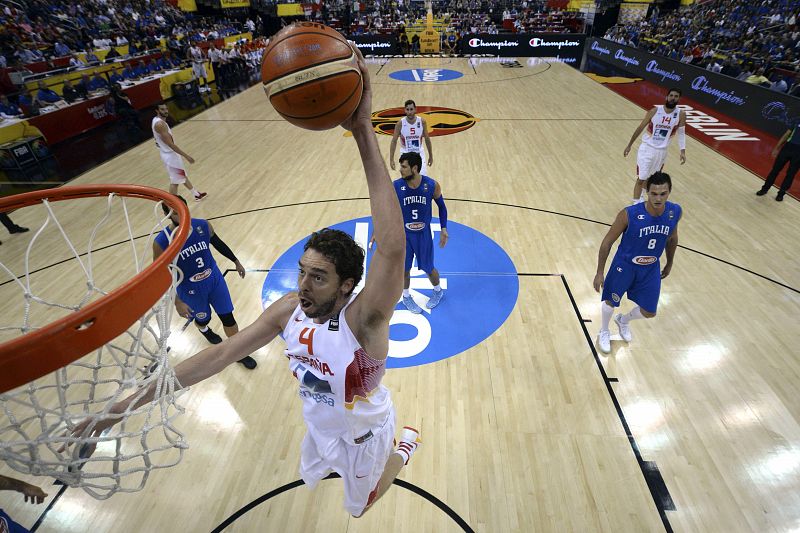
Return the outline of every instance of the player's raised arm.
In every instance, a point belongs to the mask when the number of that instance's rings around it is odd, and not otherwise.
[[[289,293],[269,306],[254,323],[219,344],[213,345],[178,364],[175,368],[175,377],[181,388],[186,388],[219,373],[226,367],[272,341],[282,330],[298,303],[297,293]],[[113,405],[109,413],[120,415],[130,409],[132,410],[153,400],[157,383],[153,381],[147,389],[141,389]],[[99,436],[103,431],[119,422],[121,418],[110,418],[98,421],[94,426],[91,437]],[[82,421],[69,432],[74,437],[80,437],[95,420],[91,417]],[[66,444],[60,450],[66,449]]]
[[[379,244],[374,254],[364,288],[353,305],[353,312],[357,314],[362,325],[368,325],[385,321],[386,327],[402,291],[405,250],[405,235],[402,216],[396,194],[378,146],[378,142],[371,123],[371,89],[367,67],[360,52],[353,46],[359,60],[359,65],[364,81],[364,89],[361,102],[354,114],[343,126],[351,130],[356,141],[365,171],[370,199],[370,205],[376,240]],[[382,355],[374,354],[377,358]]]

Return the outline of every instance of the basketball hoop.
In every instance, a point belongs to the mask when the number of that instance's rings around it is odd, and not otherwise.
[[[141,490],[151,470],[175,465],[181,460],[186,444],[182,434],[173,426],[173,419],[184,411],[175,401],[181,390],[166,354],[176,286],[182,277],[174,262],[191,229],[189,210],[176,196],[154,188],[126,185],[94,185],[65,187],[0,198],[0,213],[20,209],[42,217],[41,226],[33,231],[23,257],[0,260],[0,294],[5,308],[0,317],[0,386],[0,459],[19,472],[55,477],[69,486],[80,487],[99,500],[117,493]],[[155,400],[121,414],[110,413],[112,404],[155,382]],[[179,229],[170,236],[170,245],[152,262],[152,242],[171,221],[162,209],[162,203],[179,215]],[[111,418],[121,421],[107,434],[91,438],[95,423]],[[88,416],[93,421],[82,435],[70,436],[70,430]],[[132,252],[132,262],[121,262],[119,247]],[[53,255],[61,246],[69,257],[59,262]],[[88,458],[86,450],[97,446],[97,453]],[[63,204],[53,205],[70,199],[69,209]],[[51,294],[64,295],[57,302]],[[70,304],[70,289],[75,293]]]

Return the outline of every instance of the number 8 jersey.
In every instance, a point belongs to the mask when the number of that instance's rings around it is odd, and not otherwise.
[[[680,205],[667,201],[662,216],[653,216],[646,209],[646,202],[639,203],[626,208],[628,225],[622,236],[622,240],[615,254],[614,261],[629,262],[642,266],[657,264],[665,248],[667,240],[674,231],[681,217],[682,211]]]

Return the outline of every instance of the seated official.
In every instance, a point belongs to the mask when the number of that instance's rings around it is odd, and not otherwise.
[[[109,86],[108,81],[98,72],[94,74],[89,83],[88,87],[90,91],[107,90]]]
[[[122,76],[125,81],[130,81],[134,80],[138,78],[138,76],[131,64],[128,64],[122,72]]]
[[[79,68],[86,67],[86,63],[82,60],[81,61],[80,57],[76,54],[71,57],[69,64],[71,68]]]
[[[90,84],[90,80],[87,74],[83,74],[80,81],[76,84],[76,88],[79,92],[83,98],[88,98],[89,94],[91,91]]]
[[[28,89],[22,89],[18,98],[18,102],[23,111],[27,115],[34,116],[39,114],[39,104],[37,100],[33,97]]]
[[[116,83],[119,83],[123,81],[123,77],[119,72],[118,68],[117,67],[113,67],[109,75],[109,85],[112,85]]]
[[[4,119],[19,118],[23,117],[24,115],[21,109],[16,105],[10,101],[8,99],[5,95],[0,95],[0,117]]]
[[[159,59],[157,65],[163,70],[171,70],[173,67],[171,62],[167,55],[162,55]]]
[[[134,68],[134,71],[137,77],[140,78],[148,75],[148,71],[147,67],[144,62],[145,61],[139,61],[138,65]]]
[[[100,59],[96,56],[92,50],[89,50],[86,54],[85,58],[85,62],[88,64],[100,63]]]
[[[82,97],[80,93],[72,84],[69,79],[65,79],[63,83],[62,90],[62,94],[63,98],[66,102],[71,104],[77,100]]]
[[[161,68],[157,63],[155,59],[151,59],[148,65],[147,66],[148,73],[153,74],[159,73],[162,69]]]
[[[38,83],[38,87],[39,89],[36,96],[36,100],[42,105],[54,104],[64,99],[51,89],[48,89],[44,81],[40,80]]]

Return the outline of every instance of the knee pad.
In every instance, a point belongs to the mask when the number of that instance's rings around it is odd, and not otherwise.
[[[220,314],[219,317],[224,327],[232,327],[236,326],[236,321],[234,317],[233,313]]]

